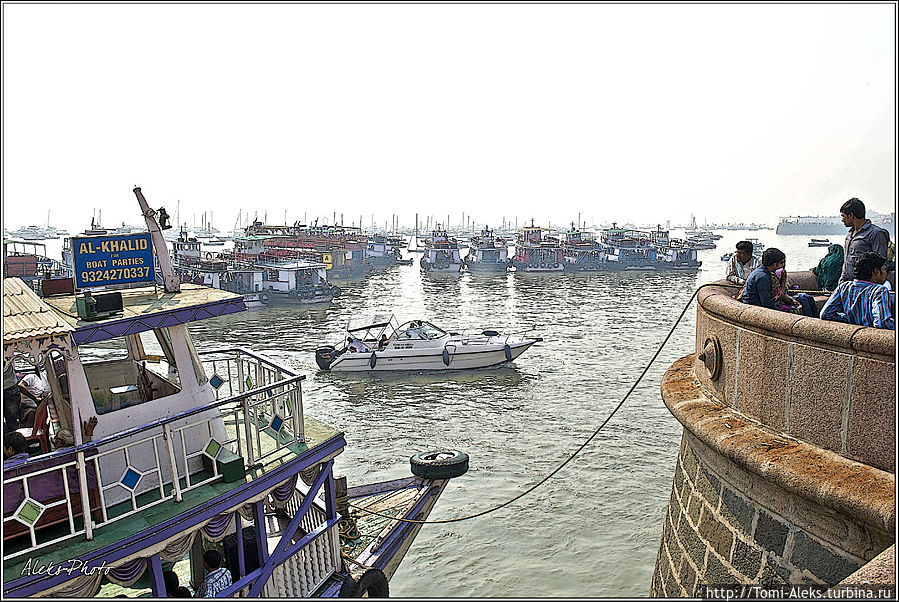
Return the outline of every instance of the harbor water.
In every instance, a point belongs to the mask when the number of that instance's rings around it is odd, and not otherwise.
[[[307,377],[303,387],[305,412],[345,432],[348,446],[335,462],[335,473],[346,475],[350,486],[410,475],[408,456],[430,449],[459,449],[470,455],[470,472],[450,482],[429,519],[442,520],[468,516],[503,503],[536,483],[569,457],[609,415],[643,370],[698,285],[722,278],[726,264],[719,258],[749,236],[787,252],[787,270],[810,269],[826,254],[826,248],[807,248],[808,236],[776,236],[772,230],[724,232],[715,249],[698,252],[703,265],[699,273],[491,274],[427,276],[414,264],[372,274],[364,280],[340,284],[344,293],[330,305],[308,309],[272,307],[193,323],[190,329],[199,348],[236,344],[278,359]],[[448,524],[425,525],[389,585],[392,597],[642,597],[648,595],[682,429],[660,400],[659,385],[663,372],[673,361],[695,350],[695,306],[690,307],[668,344],[625,405],[583,451],[556,476],[515,503],[481,517]],[[400,321],[423,318],[447,330],[486,329],[514,332],[530,329],[544,338],[509,366],[459,373],[332,374],[318,371],[313,354],[318,346],[338,343],[349,319],[377,313],[394,313]]]
[[[719,259],[739,240],[749,236],[787,252],[787,269],[808,269],[827,253],[825,248],[807,248],[807,237],[780,236],[764,231],[726,231],[715,249],[699,251],[703,266],[699,273],[632,273],[427,276],[415,264],[377,273],[356,283],[342,284],[343,294],[331,306],[313,309],[269,308],[197,323],[191,327],[199,346],[224,340],[287,359],[293,368],[308,376],[304,386],[305,411],[345,431],[348,445],[334,466],[353,485],[409,475],[409,455],[434,448],[458,449],[470,454],[470,472],[451,482],[430,518],[435,521],[467,516],[501,504],[534,484],[564,461],[610,413],[642,371],[697,286],[722,278],[726,264]],[[668,364],[694,350],[695,308],[691,307],[657,361],[627,402],[589,446],[551,480],[517,502],[479,518],[424,527],[391,582],[392,596],[429,597],[647,596],[682,429],[660,400],[659,383]],[[349,318],[384,312],[394,312],[401,321],[422,317],[450,331],[472,328],[518,331],[533,327],[544,340],[506,367],[465,372],[362,375],[321,373],[314,362],[315,347],[338,343]]]

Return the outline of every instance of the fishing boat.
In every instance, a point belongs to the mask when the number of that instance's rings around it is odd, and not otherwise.
[[[531,225],[520,229],[517,235],[515,253],[511,263],[517,272],[560,272],[564,270],[564,258],[562,246],[558,238],[543,233],[552,231],[547,228],[535,226],[532,218]]]
[[[71,275],[71,271],[66,268],[63,263],[47,256],[47,249],[44,243],[3,239],[3,272],[5,277],[18,277],[28,284],[34,291],[42,291],[42,282],[50,278],[57,279],[65,278]]]
[[[544,339],[528,335],[530,331],[506,335],[490,329],[455,332],[448,332],[425,320],[413,320],[400,324],[393,314],[380,314],[365,318],[349,320],[342,342],[337,346],[323,346],[316,350],[316,362],[322,370],[337,372],[365,372],[405,370],[463,370],[490,367],[513,361],[532,345]]]
[[[506,272],[510,264],[506,240],[500,237],[495,236],[493,231],[485,227],[480,234],[472,237],[469,247],[469,251],[464,260],[466,268],[471,272]]]
[[[457,240],[449,236],[446,231],[438,224],[436,228],[425,242],[425,247],[420,262],[421,269],[428,273],[438,273],[457,274],[461,272],[463,265]]]
[[[808,242],[808,247],[827,247],[832,243],[827,239],[819,239],[813,238]]]
[[[619,228],[615,222],[611,227],[600,230],[600,240],[605,251],[605,269],[624,271],[651,271],[660,269],[659,254],[658,249],[649,233],[629,228]]]
[[[111,239],[102,249],[87,242],[76,247],[76,268],[85,267],[89,288],[79,276],[79,294],[40,298],[16,277],[4,280],[4,364],[44,371],[52,393],[38,408],[31,456],[24,452],[4,462],[3,592],[6,597],[167,597],[165,571],[172,569],[182,583],[204,584],[204,563],[211,559],[217,597],[387,597],[388,583],[421,527],[428,516],[450,479],[467,472],[468,456],[455,450],[424,451],[410,457],[411,476],[352,488],[335,471],[335,460],[347,445],[344,433],[305,414],[301,383],[306,377],[254,352],[231,346],[199,350],[190,337],[189,324],[245,310],[241,297],[225,291],[178,282],[158,225],[139,188],[134,188],[150,232]],[[128,260],[135,272],[111,273],[96,267],[95,261]],[[50,434],[61,427],[73,430],[75,445],[56,447]],[[158,264],[163,287],[155,283],[153,254]],[[102,294],[95,286],[129,286]]]

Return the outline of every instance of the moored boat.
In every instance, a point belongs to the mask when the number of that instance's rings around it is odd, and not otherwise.
[[[478,330],[457,332],[448,332],[424,320],[414,320],[400,324],[392,314],[382,314],[349,321],[343,342],[337,346],[324,346],[316,350],[316,362],[321,369],[336,372],[362,372],[408,370],[458,370],[482,368],[498,365],[514,360],[535,343],[542,341],[542,337],[528,336],[524,333],[502,334],[494,330]]]
[[[94,286],[130,285],[113,292],[58,296],[41,300],[18,278],[4,280],[4,360],[44,368],[52,395],[37,408],[44,430],[33,437],[34,457],[23,453],[4,462],[4,595],[11,597],[41,596],[83,598],[108,595],[111,588],[156,598],[169,597],[163,571],[170,567],[184,583],[204,584],[204,561],[216,579],[215,597],[387,596],[388,582],[422,525],[406,521],[425,521],[449,480],[467,471],[468,456],[456,451],[424,452],[410,457],[413,476],[351,488],[334,472],[335,459],[346,447],[345,434],[304,413],[301,375],[254,352],[229,346],[198,352],[187,326],[196,321],[243,311],[242,298],[229,292],[178,282],[153,211],[135,188],[150,233],[117,237],[115,258],[141,267],[139,278],[105,272],[84,279]],[[75,268],[114,257],[87,244],[75,249]],[[61,425],[72,430],[75,445],[55,447],[49,434]],[[154,247],[164,288],[154,285]],[[373,507],[394,519],[386,521],[362,509]]]
[[[512,260],[512,266],[519,272],[560,272],[564,270],[564,258],[562,246],[558,238],[543,234],[551,231],[546,228],[535,226],[532,218],[530,226],[526,226],[520,229],[517,236],[515,248],[515,254]]]
[[[827,247],[832,243],[827,239],[819,239],[813,238],[808,242],[808,247]]]
[[[436,273],[457,274],[461,272],[463,265],[457,240],[449,236],[446,231],[438,225],[431,235],[425,242],[425,247],[420,262],[421,269],[428,273]]]
[[[466,268],[471,272],[506,272],[510,264],[507,245],[505,239],[495,236],[493,231],[485,227],[479,235],[472,237],[469,247],[469,251],[464,260]]]

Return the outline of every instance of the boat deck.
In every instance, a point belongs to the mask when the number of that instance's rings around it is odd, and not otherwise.
[[[340,435],[339,431],[311,417],[304,416],[305,444],[292,444],[275,451],[247,470],[245,478],[229,483],[217,481],[201,487],[184,491],[182,503],[170,501],[153,506],[124,520],[114,522],[95,529],[93,539],[89,541],[80,536],[41,547],[33,555],[42,565],[52,561],[54,566],[72,559],[83,558],[92,552],[124,540],[145,530],[198,507],[206,502],[225,495],[238,488],[293,460],[304,453]],[[30,556],[26,554],[4,562],[4,583],[8,583],[22,576]],[[16,550],[8,542],[3,553],[8,554]],[[268,441],[271,450],[275,450],[275,442],[273,438]],[[226,425],[226,429],[231,431],[234,425]]]

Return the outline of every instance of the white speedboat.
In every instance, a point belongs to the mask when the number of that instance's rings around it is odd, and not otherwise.
[[[320,369],[337,372],[358,372],[408,370],[457,370],[481,368],[498,365],[514,360],[532,345],[544,339],[524,333],[502,334],[493,330],[481,330],[474,332],[448,332],[426,321],[414,320],[400,324],[393,315],[383,314],[360,320],[351,320],[346,329],[346,338],[340,346],[325,346],[316,350],[316,361]]]

